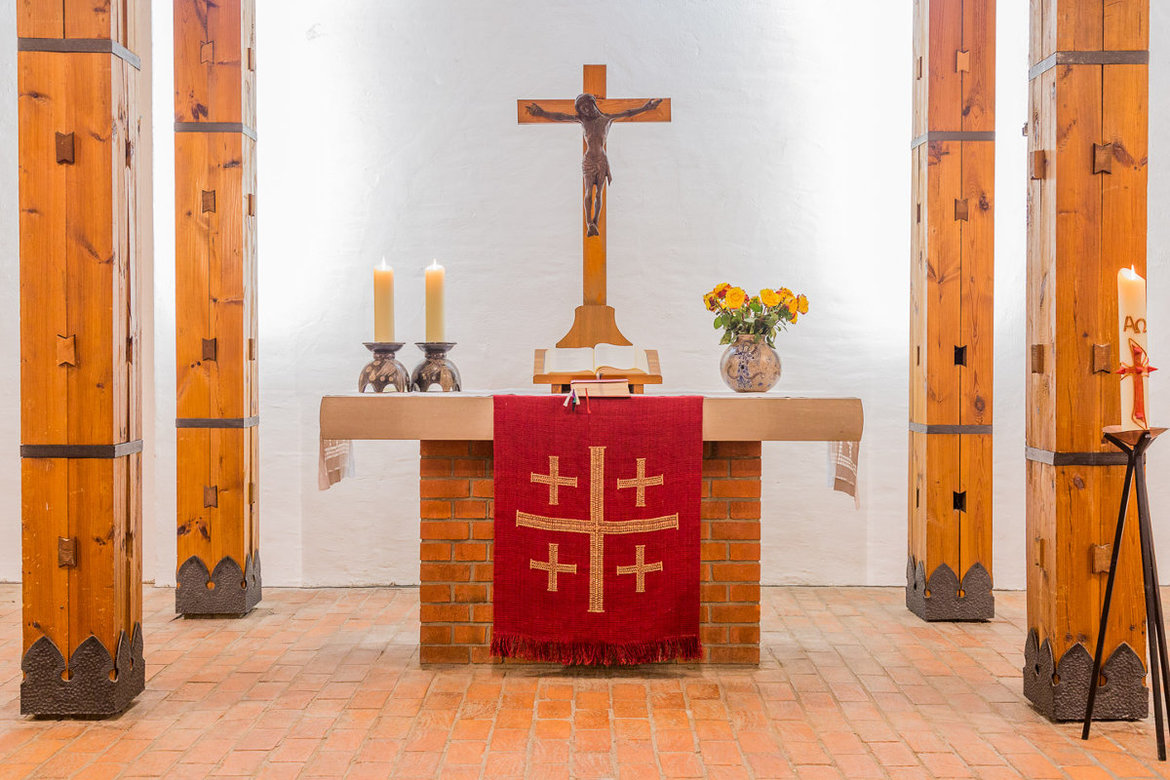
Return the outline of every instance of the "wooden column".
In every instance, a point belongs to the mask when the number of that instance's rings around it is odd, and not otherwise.
[[[258,409],[256,347],[256,247],[255,18],[254,0],[175,0],[176,322],[178,495],[176,611],[183,615],[246,614],[261,598],[258,520]]]
[[[916,0],[913,62],[914,110],[910,350],[909,519],[906,605],[923,620],[980,620],[994,617],[992,586],[992,408],[994,244],[995,0]]]
[[[141,588],[141,440],[137,268],[139,260],[136,154],[140,122],[134,5],[25,0],[17,4],[18,48],[19,139],[23,643],[21,712],[32,715],[108,715],[123,711],[144,687]]]
[[[1116,273],[1131,264],[1144,276],[1146,263],[1149,1],[1141,0],[1033,0],[1031,20],[1030,117],[1028,127],[1028,377],[1027,464],[1028,617],[1024,692],[1040,712],[1057,721],[1083,718],[1108,562],[1121,495],[1125,458],[1102,441],[1102,427],[1120,422]],[[1143,682],[1144,612],[1135,514],[1128,524],[1106,636],[1104,686],[1099,690],[1094,716],[1101,719],[1132,719],[1146,716],[1148,693]]]

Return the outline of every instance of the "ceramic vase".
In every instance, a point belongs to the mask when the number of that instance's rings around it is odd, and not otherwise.
[[[720,365],[721,376],[728,387],[737,392],[764,392],[772,388],[778,381],[781,375],[781,360],[775,350],[767,344],[763,337],[757,340],[751,335],[738,335],[724,353]]]

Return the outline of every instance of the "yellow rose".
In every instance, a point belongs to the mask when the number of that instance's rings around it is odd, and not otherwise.
[[[718,306],[718,300],[714,293],[708,293],[703,296],[704,304],[709,311],[715,311]]]
[[[726,290],[730,289],[731,285],[727,283],[721,283],[716,285],[712,292],[714,295],[718,296]]]
[[[795,297],[791,290],[785,287],[781,287],[776,292],[783,302],[787,302]]]
[[[734,310],[743,306],[747,298],[745,291],[737,287],[732,287],[725,292],[724,305],[728,310]]]
[[[762,289],[759,294],[760,299],[763,304],[768,307],[772,307],[777,306],[780,302],[780,296],[775,291],[768,289]]]
[[[797,297],[796,304],[797,311],[801,314],[807,314],[809,307],[808,298],[802,294]]]
[[[791,317],[790,322],[795,324],[796,320],[797,322],[798,316],[797,312],[793,311],[791,313]]]

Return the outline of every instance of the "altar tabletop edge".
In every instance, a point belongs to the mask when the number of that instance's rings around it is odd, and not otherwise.
[[[390,394],[352,394],[323,396],[320,408],[320,435],[322,439],[403,440],[493,440],[493,403],[491,394],[394,393]],[[704,396],[703,415],[703,440],[708,441],[860,441],[862,437],[863,415],[861,399],[855,398],[790,397],[766,395],[738,396]],[[599,403],[624,403],[623,399],[607,399]]]

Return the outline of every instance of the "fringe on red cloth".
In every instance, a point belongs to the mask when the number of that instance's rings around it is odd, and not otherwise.
[[[569,665],[632,665],[680,660],[685,661],[702,660],[703,650],[698,637],[677,637],[651,641],[626,643],[566,642],[551,640],[539,640],[521,635],[503,635],[493,632],[491,644],[491,654],[495,656]]]

